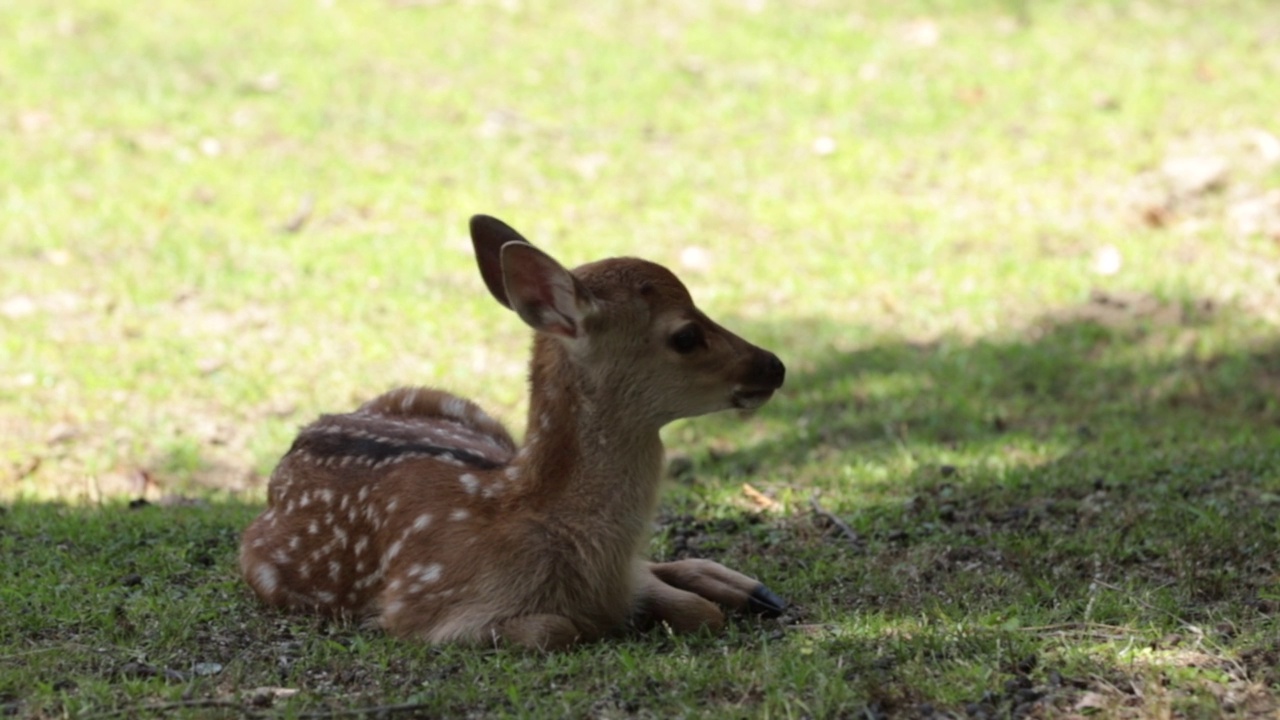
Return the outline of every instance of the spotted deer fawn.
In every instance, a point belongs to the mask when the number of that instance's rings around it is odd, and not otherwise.
[[[491,294],[536,330],[530,370],[531,392],[525,443],[518,446],[504,427],[469,401],[432,388],[398,388],[347,414],[325,415],[302,429],[270,478],[268,508],[244,532],[240,560],[242,575],[266,604],[339,616],[373,618],[390,633],[434,642],[506,643],[548,650],[598,638],[632,622],[662,622],[681,633],[723,626],[722,606],[776,616],[786,603],[759,582],[707,559],[652,563],[642,559],[656,508],[664,455],[658,429],[675,419],[763,405],[783,383],[785,368],[777,357],[722,328],[697,309],[682,282],[661,265],[632,258],[605,259],[569,271],[496,218],[476,215],[469,226],[480,273]]]

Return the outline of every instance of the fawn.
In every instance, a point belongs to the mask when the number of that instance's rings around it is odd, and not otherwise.
[[[632,622],[665,622],[677,632],[719,628],[725,620],[719,605],[776,616],[786,603],[756,580],[703,558],[653,564],[642,559],[657,504],[664,454],[658,429],[675,419],[735,408],[749,410],[762,406],[783,383],[785,368],[776,356],[743,340],[702,315],[677,277],[661,265],[633,258],[605,259],[569,271],[496,218],[475,216],[469,226],[480,273],[491,294],[536,330],[531,361],[527,438],[519,447],[504,427],[469,401],[435,389],[403,388],[390,391],[348,414],[325,415],[303,428],[270,477],[269,506],[244,532],[240,560],[242,575],[265,603],[341,616],[373,618],[390,633],[433,642],[509,643],[548,651],[599,638]]]

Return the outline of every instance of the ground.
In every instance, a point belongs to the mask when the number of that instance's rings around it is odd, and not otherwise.
[[[0,712],[21,717],[333,717],[346,715],[670,717],[1275,717],[1280,706],[1280,139],[1271,87],[1280,65],[1280,9],[1270,3],[774,2],[156,2],[142,10],[106,0],[30,1],[0,9],[0,325]],[[434,384],[474,398],[521,433],[527,331],[486,293],[470,255],[465,220],[478,211],[502,217],[568,265],[625,253],[670,265],[710,316],[788,363],[787,386],[760,412],[681,421],[666,430],[670,474],[651,549],[656,558],[709,557],[760,577],[793,605],[779,620],[736,617],[724,633],[681,638],[657,627],[556,655],[425,647],[352,624],[278,613],[258,604],[234,570],[239,533],[263,505],[265,479],[299,425],[403,383]]]

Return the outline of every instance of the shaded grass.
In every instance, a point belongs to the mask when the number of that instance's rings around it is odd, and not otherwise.
[[[1137,346],[1188,329],[1217,333],[1230,322],[1194,316],[1168,327],[1102,327],[1091,322],[1052,325],[1033,342],[920,345],[889,343],[840,356],[795,379],[795,392],[745,427],[707,420],[675,429],[681,447],[704,447],[670,493],[653,548],[658,557],[710,556],[760,576],[796,605],[779,623],[740,619],[722,636],[682,638],[656,631],[549,657],[415,646],[361,628],[263,611],[233,574],[237,534],[258,506],[219,502],[198,507],[84,508],[19,504],[5,514],[6,600],[19,610],[3,627],[6,693],[31,715],[91,714],[123,705],[214,698],[230,706],[190,712],[268,711],[259,688],[286,687],[302,694],[274,701],[283,714],[409,703],[425,714],[584,715],[924,714],[943,709],[977,715],[1068,709],[1085,700],[1103,711],[1203,715],[1273,711],[1276,676],[1280,481],[1274,406],[1249,399],[1275,368],[1273,351],[1207,356],[1195,364],[1134,361]],[[806,510],[813,491],[857,533],[852,542]],[[781,500],[782,512],[761,512],[737,492],[745,480]],[[861,399],[827,387],[853,374]],[[1200,383],[1170,384],[1166,377],[1194,371],[1206,375]],[[1132,394],[1154,387],[1173,388],[1139,403]],[[972,403],[974,384],[1000,411]],[[1069,389],[1028,380],[1069,377]],[[193,669],[212,662],[220,669],[206,678]],[[1206,427],[1204,401],[1218,422]]]

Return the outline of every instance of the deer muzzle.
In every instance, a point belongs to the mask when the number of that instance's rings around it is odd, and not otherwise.
[[[731,396],[731,403],[736,409],[753,410],[763,405],[772,397],[773,393],[783,385],[785,377],[785,366],[777,356],[770,352],[758,349],[753,356],[745,380],[735,388]]]

